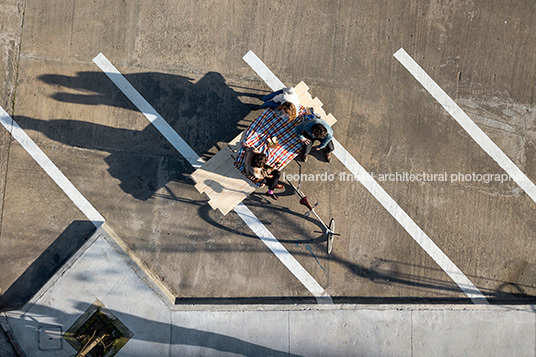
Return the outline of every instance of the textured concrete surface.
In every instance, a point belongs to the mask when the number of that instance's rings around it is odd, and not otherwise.
[[[412,311],[412,335],[414,343],[412,351],[414,356],[424,356],[437,355],[442,356],[453,355],[465,355],[474,354],[476,350],[478,355],[505,355],[509,354],[531,356],[536,354],[534,340],[532,334],[535,329],[533,312],[510,310],[506,308],[499,313],[489,313],[484,310],[473,310],[417,311]]]
[[[0,329],[0,355],[5,356],[11,356],[15,355],[15,352],[4,331]]]
[[[3,1],[0,5],[0,71],[1,75],[0,84],[0,104],[7,112],[12,112],[13,108],[14,91],[17,71],[18,57],[20,46],[21,30],[23,15],[23,1]],[[11,144],[11,137],[3,128],[0,132],[0,238],[2,230],[4,213],[3,207],[6,190],[6,180],[8,168],[8,161]],[[0,293],[4,293],[10,284],[9,280],[0,279]],[[22,270],[18,270],[15,274],[21,274]]]
[[[11,112],[14,98],[14,91],[16,84],[16,79],[22,29],[22,24],[24,9],[24,1],[20,0],[5,0],[0,5],[0,49],[0,71],[2,78],[0,81],[1,105],[6,111]],[[6,134],[3,132],[2,137]]]
[[[439,355],[534,356],[536,339],[534,306],[418,305],[233,305],[186,305],[172,306],[159,290],[120,248],[104,228],[99,229],[36,296],[21,310],[7,312],[8,322],[18,342],[28,356],[71,356],[76,352],[63,338],[57,349],[45,350],[39,347],[38,330],[44,327],[66,330],[97,300],[134,334],[117,355],[130,356],[326,356],[368,356],[372,355],[421,356]]]
[[[61,272],[54,277],[24,309],[29,310],[12,312],[8,314],[10,324],[19,343],[27,355],[32,356],[69,356],[76,352],[63,338],[61,348],[48,351],[40,349],[37,332],[41,326],[61,327],[62,332],[67,331],[82,314],[97,300],[133,332],[136,337],[125,346],[123,352],[126,356],[133,352],[139,355],[166,355],[169,350],[167,343],[170,338],[170,318],[169,309],[160,295],[153,290],[149,280],[120,248],[100,229],[96,232],[62,268]],[[152,326],[148,327],[142,316],[151,316]],[[144,341],[152,341],[146,345]]]
[[[259,114],[249,110],[268,89],[241,58],[251,48],[287,85],[304,80],[338,120],[334,135],[367,170],[374,173],[499,173],[503,172],[391,55],[402,46],[534,182],[536,178],[535,146],[536,35],[532,29],[536,6],[532,1],[509,2],[411,1],[410,6],[383,1],[217,3],[114,1],[81,2],[30,0],[4,3],[1,13],[10,21],[2,22],[3,46],[1,70],[6,71],[1,102],[8,110],[16,88],[14,118],[104,217],[130,249],[180,298],[235,298],[310,297],[309,293],[233,213],[224,217],[211,210],[188,178],[191,169],[90,60],[102,51],[198,154],[208,158]],[[317,223],[302,216],[303,210],[287,188],[278,202],[267,201],[260,191],[245,203],[330,295],[353,301],[400,302],[415,298],[450,300],[464,298],[464,294],[360,184],[336,181],[302,184],[303,191],[321,203],[317,210],[323,218],[335,217],[340,234],[329,257]],[[504,301],[532,301],[536,290],[535,225],[536,204],[512,183],[379,182],[396,201],[487,297]],[[5,293],[73,223],[86,219],[16,142],[7,152],[8,137],[4,129],[0,130],[2,209],[0,240],[0,286]],[[338,173],[346,169],[336,160],[330,165],[313,159],[304,166],[304,173]],[[298,172],[293,163],[286,172]]]

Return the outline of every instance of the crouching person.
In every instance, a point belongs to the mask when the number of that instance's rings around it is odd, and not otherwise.
[[[244,158],[246,176],[255,183],[263,184],[269,186],[266,195],[277,201],[279,197],[274,193],[274,189],[282,189],[284,186],[278,182],[281,174],[280,171],[270,166],[266,165],[267,159],[267,155],[254,151],[251,147],[246,147],[245,160]]]
[[[299,137],[303,145],[302,154],[302,161],[306,162],[315,140],[319,140],[320,143],[316,150],[323,150],[324,152],[326,161],[331,163],[332,159],[331,153],[334,149],[334,145],[332,141],[333,135],[333,131],[328,123],[318,117],[314,119],[308,120],[296,126],[296,133]]]

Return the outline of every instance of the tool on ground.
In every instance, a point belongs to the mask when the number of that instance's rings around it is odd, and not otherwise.
[[[310,203],[308,198],[302,193],[300,189],[301,183],[301,164],[296,161],[299,166],[299,173],[298,188],[291,182],[287,178],[286,180],[290,185],[293,189],[296,194],[300,197],[299,203],[310,209],[304,214],[307,218],[312,212],[324,228],[324,233],[327,239],[327,253],[330,254],[332,250],[333,244],[333,239],[335,235],[339,235],[334,232],[335,228],[334,218],[331,218],[329,225],[326,225],[322,219],[318,215],[315,210],[315,207],[319,204],[318,202],[313,205]]]

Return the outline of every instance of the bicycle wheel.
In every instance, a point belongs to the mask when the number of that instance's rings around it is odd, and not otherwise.
[[[332,250],[334,237],[333,234],[335,229],[335,225],[333,217],[330,221],[329,226],[328,225],[329,230],[327,234],[327,254],[330,254]]]

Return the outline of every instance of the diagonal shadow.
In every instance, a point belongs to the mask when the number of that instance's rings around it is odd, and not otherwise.
[[[142,130],[132,130],[75,120],[65,119],[43,120],[17,116],[16,121],[24,128],[39,131],[51,139],[69,146],[105,151],[109,153],[105,160],[109,167],[108,171],[112,177],[117,178],[123,191],[140,200],[146,200],[154,196],[155,192],[172,180],[192,184],[186,174],[192,171],[191,165],[183,159],[169,143],[149,124]],[[249,114],[251,106],[242,102],[238,96],[261,97],[256,94],[237,91],[228,85],[222,75],[211,71],[195,83],[192,78],[156,72],[125,74],[126,79],[138,90],[198,154],[208,155],[207,151],[220,142],[227,142],[240,133],[239,122]],[[51,74],[41,76],[39,80],[62,89],[51,97],[57,101],[87,105],[104,105],[138,111],[102,72],[79,72],[75,77]],[[345,266],[352,274],[384,284],[394,284],[441,291],[459,291],[458,287],[450,283],[431,281],[414,276],[396,274],[378,269],[361,266],[332,255],[329,259]],[[240,235],[258,239],[253,235],[228,228],[212,219],[209,214],[210,210],[204,201],[199,209],[200,217],[211,224]],[[286,215],[298,215],[287,209],[263,202],[261,197],[253,195],[247,204],[263,204],[266,209],[282,211]],[[282,243],[324,242],[324,237],[307,240],[283,240]],[[487,295],[501,299],[509,299],[512,295],[490,290]],[[71,93],[74,89],[83,93]],[[533,298],[521,294],[522,298]],[[175,196],[175,200],[184,200]]]
[[[225,143],[237,135],[236,123],[245,117],[250,111],[252,106],[241,101],[238,97],[243,96],[259,99],[263,96],[250,92],[236,91],[232,88],[249,89],[241,87],[232,87],[227,84],[225,78],[217,72],[209,72],[196,82],[191,78],[183,76],[157,72],[140,72],[123,75],[138,91],[198,153],[206,150],[206,140],[222,139]],[[55,100],[63,102],[91,105],[104,105],[128,109],[135,111],[139,111],[103,72],[78,72],[76,76],[69,76],[53,74],[42,75],[38,78],[49,85],[67,90],[76,90],[84,93],[72,93],[65,91],[60,91],[51,96]]]
[[[0,311],[5,311],[20,308],[36,294],[39,290],[56,272],[83,244],[93,233],[96,228],[90,221],[84,221],[78,220],[71,223],[60,235],[24,272],[0,297]]]
[[[286,351],[281,351],[224,334],[186,327],[183,327],[176,323],[172,324],[153,320],[144,317],[118,311],[111,309],[107,310],[117,317],[124,323],[128,322],[127,327],[131,329],[134,325],[138,328],[142,327],[146,331],[171,332],[170,340],[158,333],[146,334],[154,338],[148,339],[149,338],[141,339],[139,334],[134,334],[130,339],[154,343],[197,347],[201,347],[230,354],[234,354],[246,356],[265,356],[296,357],[300,356]],[[31,315],[38,314],[40,320],[46,320],[48,325],[60,324],[64,321],[74,321],[80,316],[74,316],[49,306],[35,304],[31,309]],[[17,329],[38,330],[38,326],[43,326],[39,322],[32,318],[28,318],[27,314],[19,318],[13,317],[9,318],[10,324],[17,327]],[[79,302],[75,304],[75,308],[82,312],[87,308],[86,304]]]
[[[117,128],[104,125],[67,119],[59,119],[43,120],[18,116],[13,119],[24,129],[38,131],[55,141],[74,147],[102,151],[110,153],[104,160],[108,166],[108,173],[119,181],[119,185],[124,192],[137,199],[145,201],[153,196],[155,192],[171,181],[186,182],[187,178],[185,175],[192,171],[192,167],[182,156],[174,154],[174,149],[162,138],[158,138],[158,134],[153,128],[148,127],[141,131]]]

